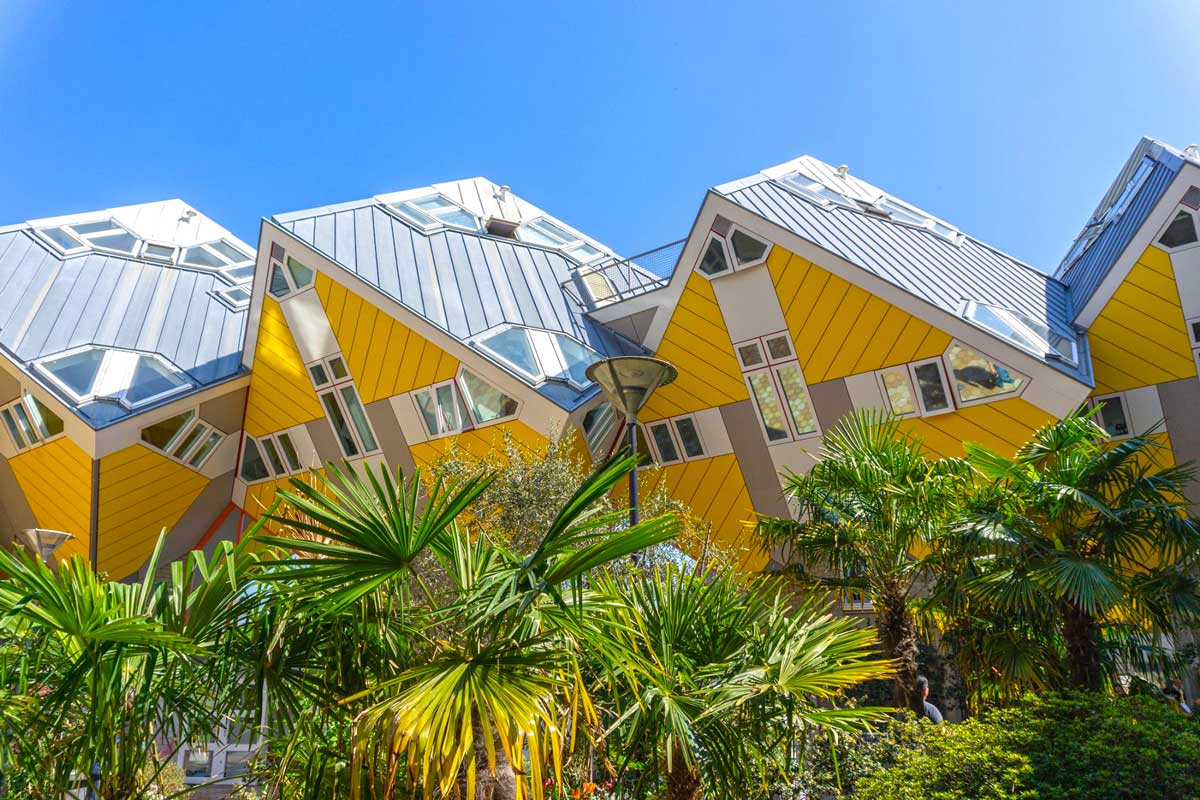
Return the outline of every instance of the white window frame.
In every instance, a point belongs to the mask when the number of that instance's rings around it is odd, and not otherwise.
[[[56,440],[65,436],[65,430],[55,434],[50,434],[35,404],[36,399],[27,389],[21,388],[18,397],[0,406],[0,426],[18,453]],[[21,437],[28,440],[23,444],[18,442],[8,424],[10,417],[16,426]],[[16,411],[20,407],[33,434],[32,436],[22,427],[20,414]]]
[[[1169,253],[1179,252],[1200,246],[1200,215],[1193,209],[1180,203],[1173,211],[1167,221],[1155,237],[1154,245]],[[1191,217],[1194,229],[1198,237],[1197,241],[1171,247],[1161,242],[1162,237],[1181,212],[1187,213]]]
[[[289,255],[285,254],[282,260],[270,257],[268,261],[267,279],[265,287],[266,294],[278,302],[311,288],[315,286],[316,269]],[[292,271],[291,266],[290,262],[295,262],[312,273],[312,277],[309,282],[303,285],[298,284]],[[282,294],[275,294],[271,289],[271,283],[272,275],[277,270],[284,278],[288,291]]]
[[[500,325],[473,339],[472,343],[476,350],[535,385],[550,380],[563,382],[581,392],[591,384],[577,381],[571,377],[568,360],[562,349],[559,337],[569,338],[586,350],[596,354],[598,361],[601,357],[593,348],[566,333],[516,325]],[[485,343],[490,338],[511,329],[522,331],[526,336],[539,372],[532,373],[501,355]],[[553,372],[547,369],[548,365],[555,368]]]
[[[519,417],[523,406],[523,401],[518,397],[509,393],[485,378],[476,370],[469,369],[466,365],[460,364],[455,379],[461,401],[467,412],[472,428],[483,428],[510,421]],[[516,406],[513,413],[484,422],[480,421],[476,415],[471,400],[471,395],[463,378],[464,372],[470,372],[478,379],[515,402]],[[424,421],[422,416],[422,425]]]
[[[173,243],[154,240],[143,240],[139,253],[140,258],[158,263],[169,264],[174,264],[181,251],[179,247]],[[160,247],[169,249],[172,253],[168,256],[153,255],[149,251],[151,247]]]
[[[952,397],[953,405],[958,408],[968,407],[1021,396],[1029,385],[1031,379],[1026,375],[1010,367],[979,348],[957,339],[952,339],[942,356],[943,364],[943,378],[948,382],[953,393]],[[1021,379],[1019,384],[1015,389],[965,401],[960,395],[949,357],[950,350],[956,345],[972,351],[1002,366],[1012,374]]]
[[[467,230],[478,232],[482,231],[482,225],[478,215],[472,211],[443,193],[435,191],[399,200],[390,201],[383,204],[402,221],[423,231],[432,231],[443,227],[458,230]],[[444,200],[472,217],[475,222],[474,227],[468,227],[445,221],[440,217],[416,206],[417,202],[427,200],[436,197]],[[429,219],[430,223],[420,222],[420,216]]]
[[[457,378],[437,383],[415,390],[411,394],[414,409],[423,431],[429,440],[444,438],[457,435],[474,428],[475,421],[460,387]],[[453,400],[464,411],[462,425],[456,428],[447,425],[438,400],[437,389],[448,386],[452,390]],[[435,433],[430,432],[418,399],[420,395],[429,395],[437,420],[439,430]]]
[[[210,294],[229,309],[236,312],[243,311],[247,309],[252,298],[252,292],[249,286],[235,285],[233,286],[226,286],[211,290]],[[236,292],[241,292],[246,294],[246,298],[242,300],[235,299],[229,295]]]
[[[333,432],[344,458],[358,458],[382,451],[382,445],[371,423],[353,377],[349,371],[345,356],[339,352],[305,364],[305,369],[318,397],[318,401]],[[337,432],[337,428],[323,399],[326,394],[331,394],[345,421],[358,452],[352,455],[346,454]],[[355,394],[358,404],[363,410],[364,421],[375,444],[374,448],[367,447],[342,394],[342,390],[348,386]],[[318,384],[311,369],[319,364],[325,372],[327,380]],[[346,374],[340,378],[336,376],[332,364],[339,360]]]
[[[517,235],[520,241],[534,246],[557,250],[582,265],[593,263],[609,255],[604,249],[557,219],[543,215],[521,223],[517,230]],[[522,230],[535,229],[544,237],[555,242],[532,241],[527,237],[521,235]],[[577,252],[585,247],[598,251],[592,255],[582,255]],[[541,225],[548,225],[561,231],[563,235],[546,230]]]
[[[210,459],[226,438],[226,434],[200,419],[199,408],[192,408],[172,415],[159,422],[191,412],[192,418],[178,430],[167,443],[165,447],[161,449],[141,438],[141,431],[139,431],[139,443],[157,453],[194,470],[201,470],[206,462]],[[213,433],[219,435],[215,445],[195,464],[191,464],[191,459],[198,454]],[[174,452],[180,443],[186,441],[194,430],[201,431],[178,457]]]
[[[781,368],[794,364],[800,372],[802,387],[811,408],[812,396],[802,369],[797,359],[792,358],[744,371],[743,376],[764,439],[768,447],[786,443],[802,441],[820,437],[823,432],[814,407],[813,412],[814,431],[799,433],[791,407],[788,403],[778,372]],[[751,376],[766,372],[770,377],[776,400],[782,409],[788,438],[772,440],[769,436],[763,416],[750,380]]]
[[[580,419],[580,432],[593,458],[606,457],[611,453],[614,440],[623,420],[608,401],[603,400],[592,409],[588,409]],[[586,414],[606,407],[608,411],[607,415],[600,414],[592,432],[587,431],[584,425]],[[602,431],[598,434],[594,434],[596,430]]]
[[[153,404],[172,396],[192,389],[194,385],[188,378],[181,378],[182,384],[132,404],[126,398],[133,372],[140,357],[151,357],[175,373],[175,366],[156,353],[92,345],[85,345],[40,358],[35,364],[41,374],[69,397],[74,402],[80,405],[101,399],[118,401],[125,408],[131,410]],[[63,382],[46,366],[46,362],[93,349],[104,351],[104,358],[92,383],[92,392],[81,396]],[[94,391],[96,387],[105,385],[106,381],[122,388],[113,394],[99,393]]]
[[[643,423],[639,423],[643,429],[642,434],[656,462],[661,466],[702,460],[710,457],[709,451],[704,441],[703,434],[694,414],[684,414]],[[694,428],[702,450],[700,455],[692,456],[688,455],[683,445],[682,437],[678,430],[678,423],[683,420],[690,420]],[[665,425],[678,457],[672,460],[665,459],[657,442],[652,433],[652,428]]]
[[[733,224],[725,237],[727,255],[732,257],[731,264],[733,271],[753,268],[765,263],[773,248],[773,243],[751,232],[746,228]],[[762,256],[745,264],[738,262],[736,256],[736,251],[733,244],[733,237],[736,231],[750,238],[765,244],[765,248]],[[727,273],[717,273],[722,276]]]
[[[909,369],[907,364],[900,364],[889,367],[885,367],[874,372],[876,380],[886,410],[898,418],[906,418],[919,417],[922,412],[921,402],[917,388],[914,384],[913,376]],[[898,372],[903,375],[913,399],[914,410],[903,414],[897,413],[891,403],[884,377],[888,372]]]
[[[985,303],[974,300],[967,300],[961,316],[973,325],[1017,348],[1043,359],[1051,358],[1060,360],[1073,365],[1079,365],[1078,343],[1075,339],[1070,342],[1071,350],[1069,354],[1060,352],[1057,348],[1052,347],[1045,337],[1031,328],[1020,319],[1013,310],[991,303]],[[1004,334],[975,319],[974,314],[977,307],[984,307],[1030,339],[1040,344],[1043,352],[1038,352],[1023,343]]]
[[[1193,317],[1184,321],[1187,328],[1187,334],[1193,348],[1200,347],[1200,336],[1197,335],[1196,330],[1192,325],[1200,326],[1200,317]]]
[[[1103,429],[1112,441],[1120,441],[1134,437],[1137,433],[1131,416],[1129,399],[1126,392],[1116,392],[1088,398],[1088,406],[1093,409],[1097,408],[1100,404],[1116,399],[1120,402],[1121,408],[1128,431],[1128,433],[1121,435],[1110,434],[1103,420],[1103,410],[1098,411],[1093,420]]]
[[[693,268],[693,272],[710,281],[737,272],[736,262],[729,243],[726,238],[710,230],[704,241]],[[728,269],[711,274],[706,273],[700,269],[712,241],[716,240],[723,251]]]
[[[948,369],[941,356],[934,357],[908,363],[907,365],[913,390],[922,416],[934,416],[955,411],[956,395],[948,377]],[[927,364],[936,364],[944,392],[948,403],[946,408],[931,410],[927,408],[924,396],[920,389],[920,383],[916,374],[916,369]]]

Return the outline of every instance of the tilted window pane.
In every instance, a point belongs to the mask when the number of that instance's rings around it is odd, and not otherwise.
[[[612,298],[615,293],[612,285],[604,274],[599,272],[593,272],[583,275],[583,280],[594,302],[602,302]]]
[[[250,259],[249,255],[243,252],[224,240],[219,240],[208,245],[233,263],[237,263]]]
[[[585,263],[595,259],[603,253],[600,250],[585,242],[581,242],[570,247],[566,248],[564,252],[582,262]]]
[[[718,274],[728,270],[729,266],[721,241],[713,237],[709,242],[699,267],[701,272],[708,275]]]
[[[607,401],[585,413],[583,421],[583,430],[589,449],[594,452],[605,443],[614,430],[616,422],[616,415],[611,405]]]
[[[759,413],[763,423],[768,440],[775,441],[788,439],[790,435],[786,423],[783,410],[770,375],[766,372],[759,372],[749,376],[749,380]]]
[[[76,223],[70,225],[71,230],[80,235],[93,234],[111,231],[116,227],[110,219],[90,222]]]
[[[135,366],[129,387],[125,394],[125,401],[132,406],[186,385],[185,381],[175,374],[166,366],[155,358],[148,356],[140,356]]]
[[[461,430],[466,427],[465,421],[466,417],[465,410],[452,384],[445,384],[437,387],[435,392],[442,433]]]
[[[173,456],[178,459],[183,459],[190,449],[209,429],[206,425],[198,425],[191,429],[172,452]]]
[[[478,424],[484,424],[494,420],[514,416],[517,411],[517,401],[465,369],[460,377],[473,416]]]
[[[480,342],[481,346],[495,355],[507,361],[523,371],[533,376],[540,376],[541,372],[526,331],[519,328],[509,328],[495,334]]]
[[[817,424],[808,395],[803,383],[801,372],[797,364],[789,364],[778,368],[777,372],[794,425],[797,434],[802,435],[816,431]]]
[[[1009,368],[955,342],[947,353],[959,397],[963,401],[970,401],[1013,392],[1021,386],[1022,379],[1011,372]]]
[[[738,351],[743,367],[746,368],[757,366],[764,362],[761,349],[757,341],[739,346]]]
[[[314,274],[311,269],[289,256],[287,259],[287,265],[296,286],[300,288],[308,286],[313,280]]]
[[[286,278],[277,264],[273,264],[271,268],[270,279],[268,290],[271,295],[278,298],[285,296],[291,291]]]
[[[365,411],[353,386],[342,386],[340,391],[351,420],[366,451],[370,452],[378,449],[378,445],[371,428]]]
[[[199,467],[220,442],[222,438],[222,434],[216,431],[212,431],[204,442],[196,451],[188,462],[190,466]]]
[[[62,419],[28,392],[24,392],[23,397],[30,416],[36,427],[43,437],[50,437],[62,433],[64,429]]]
[[[296,472],[301,470],[302,466],[296,449],[290,435],[286,433],[280,433],[277,437],[284,456],[291,472]]]
[[[225,262],[217,256],[205,248],[197,246],[185,249],[181,259],[181,263],[194,266],[206,267],[210,267],[214,268],[224,266]]]
[[[174,247],[150,243],[143,248],[143,256],[166,261],[172,260],[174,255]]]
[[[328,361],[331,372],[335,380],[341,380],[350,377],[344,361],[341,357],[335,356]]]
[[[12,407],[18,426],[25,437],[31,444],[36,443],[40,440],[40,436],[34,428],[23,406],[19,404],[12,406]]]
[[[358,455],[359,451],[344,415],[332,391],[319,395],[339,443],[341,450],[346,457],[352,457]]]
[[[437,224],[435,219],[413,207],[411,203],[404,202],[391,205],[390,207],[406,219],[423,228],[433,226]]]
[[[521,227],[521,240],[531,243],[551,247],[557,247],[564,243],[546,233],[541,230],[534,224],[526,224]]]
[[[892,412],[898,416],[902,416],[914,413],[918,410],[906,369],[902,366],[885,370],[882,374],[882,380]]]
[[[792,353],[790,342],[786,335],[781,335],[767,339],[767,345],[770,356],[772,360],[778,360],[790,357]]]
[[[248,482],[263,480],[270,477],[256,441],[247,437],[244,444],[240,472],[242,479]]]
[[[95,246],[118,251],[123,253],[132,254],[137,250],[140,240],[133,236],[123,231],[110,235],[95,236],[90,239],[91,243]]]
[[[196,413],[193,409],[183,413],[150,425],[141,430],[141,440],[152,446],[164,451],[169,451],[179,435],[184,429],[195,417]]]
[[[585,385],[590,382],[586,375],[587,368],[593,363],[599,360],[599,356],[589,348],[569,337],[560,335],[554,335],[567,367],[568,375],[572,381],[579,385]]]
[[[3,418],[10,435],[17,449],[24,449],[28,446],[25,439],[21,434],[16,424],[15,418],[10,409],[5,408],[0,414]]]
[[[76,395],[83,396],[90,394],[93,384],[105,357],[105,351],[98,348],[90,348],[79,352],[54,358],[43,362],[42,366]]]
[[[71,250],[83,246],[82,242],[74,237],[64,228],[55,227],[40,230],[44,235],[64,250]]]
[[[1181,210],[1177,214],[1160,239],[1160,243],[1167,247],[1173,248],[1197,242],[1197,232],[1193,216],[1189,212]]]
[[[667,423],[657,423],[649,426],[650,431],[661,460],[664,463],[674,462],[680,459],[669,429]]]
[[[704,455],[703,447],[693,419],[688,418],[675,419],[674,425],[685,454],[689,458],[696,458]]]
[[[329,379],[323,364],[315,364],[309,368],[310,374],[314,384],[319,387],[328,383]]]
[[[1122,397],[1110,397],[1097,402],[1100,407],[1099,417],[1102,426],[1110,436],[1126,436],[1131,433],[1123,405]]]
[[[913,371],[916,377],[919,391],[926,411],[937,411],[949,408],[950,402],[941,375],[941,371],[936,363],[930,362],[915,367]]]
[[[427,390],[419,392],[415,395],[418,407],[423,419],[428,432],[432,437],[439,434],[439,426],[435,403],[431,392]]]
[[[287,471],[281,459],[278,451],[273,440],[269,438],[260,439],[260,443],[273,473],[277,476],[286,475]]]
[[[751,237],[739,230],[735,230],[730,239],[734,254],[739,264],[746,264],[761,259],[768,247],[765,243]]]
[[[577,237],[550,221],[545,219],[538,219],[528,225],[529,229],[536,231],[540,234],[544,242],[553,246],[561,246],[577,240]]]

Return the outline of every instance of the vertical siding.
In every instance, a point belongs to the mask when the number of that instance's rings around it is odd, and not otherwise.
[[[299,352],[278,303],[269,297],[264,297],[246,410],[245,431],[253,436],[260,436],[319,418],[323,413]]]
[[[162,530],[170,531],[209,482],[205,477],[143,445],[136,444],[100,459],[99,542],[98,567],[115,579],[122,579],[138,570],[153,551]]]
[[[351,374],[355,379],[364,402],[368,403],[452,378],[458,370],[458,360],[362,298],[319,273],[315,285]]]
[[[693,273],[689,277],[655,356],[670,361],[679,369],[679,375],[675,382],[660,389],[653,395],[641,417],[647,420],[693,412],[746,399],[748,395],[726,326],[710,283],[699,274]]]
[[[60,559],[74,554],[88,558],[90,536],[92,459],[69,438],[63,437],[13,456],[9,463],[18,482],[40,527],[72,533],[75,538],[64,544],[57,554]]]
[[[1196,371],[1170,257],[1157,247],[1151,246],[1146,249],[1122,284],[1118,287],[1088,331],[1097,395],[1196,376]]]
[[[921,359],[940,355],[950,343],[949,335],[837,276],[817,265],[776,246],[768,260],[768,266],[806,380],[812,384]]]

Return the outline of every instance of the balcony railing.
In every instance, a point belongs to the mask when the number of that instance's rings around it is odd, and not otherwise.
[[[562,283],[562,288],[583,307],[589,310],[664,287],[667,283],[679,258],[686,240],[680,240],[623,260],[612,258],[582,268],[573,276]]]

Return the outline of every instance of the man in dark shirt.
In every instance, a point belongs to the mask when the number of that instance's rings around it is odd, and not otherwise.
[[[943,717],[939,709],[934,705],[928,701],[929,689],[929,683],[927,678],[922,675],[918,675],[916,682],[916,687],[922,698],[924,716],[935,724],[943,724]]]

